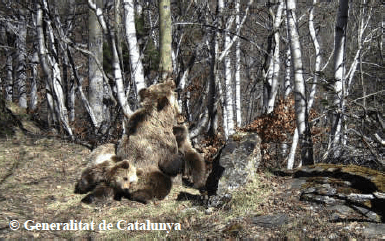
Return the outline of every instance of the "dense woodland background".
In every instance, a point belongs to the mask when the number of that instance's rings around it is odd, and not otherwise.
[[[190,129],[191,138],[207,154],[217,149],[211,147],[225,140],[239,128],[245,131],[257,131],[262,139],[262,151],[265,167],[291,167],[320,161],[357,164],[383,169],[385,144],[383,113],[384,90],[383,86],[385,74],[383,60],[384,5],[379,1],[362,0],[318,1],[303,1],[296,3],[292,0],[262,1],[184,1],[171,1],[171,47],[172,73],[176,82],[180,106]],[[123,120],[139,107],[138,90],[162,80],[159,74],[163,69],[160,51],[165,42],[160,41],[159,30],[170,24],[159,21],[159,1],[107,0],[65,0],[61,1],[41,0],[28,1],[2,0],[0,4],[0,30],[1,66],[0,79],[1,99],[18,104],[41,128],[56,132],[61,136],[93,147],[101,143],[117,141],[121,137]]]

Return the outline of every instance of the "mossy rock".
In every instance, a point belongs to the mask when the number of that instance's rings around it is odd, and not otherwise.
[[[376,191],[385,192],[385,173],[383,172],[368,168],[354,165],[323,164],[318,164],[309,166],[305,166],[295,172],[293,176],[296,178],[301,177],[313,177],[312,179],[308,179],[308,181],[313,182],[323,182],[315,177],[328,177],[328,183],[334,183],[339,185],[340,187],[344,182],[345,184],[349,183],[352,188],[359,190],[363,193],[371,193]]]

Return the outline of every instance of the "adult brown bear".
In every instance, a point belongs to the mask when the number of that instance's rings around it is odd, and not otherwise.
[[[126,124],[125,134],[123,136],[118,145],[116,154],[123,159],[127,159],[129,162],[134,164],[141,171],[137,173],[138,177],[138,181],[129,188],[130,199],[144,203],[154,199],[163,200],[169,193],[172,186],[172,182],[171,178],[179,174],[186,174],[192,177],[193,186],[199,188],[203,186],[205,167],[202,156],[193,149],[189,140],[187,129],[183,126],[177,126],[177,118],[179,115],[179,108],[177,103],[176,94],[174,91],[175,85],[172,79],[169,79],[162,83],[156,84],[144,89],[139,92],[142,107],[133,113],[129,118]]]
[[[144,89],[139,92],[142,107],[133,113],[126,122],[125,133],[120,141],[118,145],[116,154],[123,159],[127,159],[137,166],[156,165],[160,162],[164,162],[171,161],[178,152],[178,146],[173,131],[173,127],[176,123],[177,116],[179,115],[179,110],[176,97],[176,93],[174,92],[175,84],[171,78],[163,83],[156,84]]]
[[[125,133],[117,146],[116,154],[121,158],[127,160],[141,170],[138,174],[138,182],[129,189],[130,199],[144,203],[154,199],[163,200],[169,193],[172,186],[171,176],[158,169],[159,164],[172,162],[178,155],[178,146],[173,131],[173,127],[176,123],[179,112],[176,96],[174,91],[175,85],[172,79],[170,78],[162,83],[156,84],[144,89],[139,92],[142,107],[136,111],[131,115],[126,123]]]

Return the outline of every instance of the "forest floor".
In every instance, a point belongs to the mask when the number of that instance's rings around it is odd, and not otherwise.
[[[199,191],[183,187],[177,179],[169,196],[164,200],[150,203],[146,205],[124,199],[120,201],[108,200],[104,202],[88,205],[80,202],[84,195],[73,194],[74,186],[86,164],[84,158],[91,152],[86,147],[66,141],[47,133],[43,133],[30,122],[23,121],[22,125],[33,134],[26,134],[20,130],[18,122],[11,118],[1,114],[0,119],[0,238],[144,238],[252,238],[261,239],[274,237],[283,238],[385,238],[384,224],[370,222],[360,216],[342,220],[333,218],[335,212],[322,205],[299,201],[299,189],[291,188],[293,178],[276,176],[268,172],[259,171],[257,178],[235,192],[230,202],[218,209],[207,208],[200,202],[190,200],[178,201],[178,196],[182,192],[196,195]],[[168,223],[162,231],[147,230],[147,223]]]
[[[332,212],[325,206],[299,201],[299,190],[290,189],[291,177],[278,177],[266,172],[260,172],[257,179],[234,193],[232,200],[221,209],[208,209],[190,200],[176,201],[178,194],[182,192],[197,194],[196,190],[184,188],[177,181],[167,199],[145,205],[124,199],[120,202],[111,200],[101,203],[89,205],[81,203],[82,196],[73,193],[75,183],[86,164],[83,159],[89,152],[87,148],[52,137],[27,136],[17,131],[13,136],[0,139],[0,238],[110,238],[137,237],[146,238],[167,237],[176,238],[227,238],[236,237],[267,238],[271,237],[286,238],[385,238],[384,234],[376,234],[366,227],[367,223],[358,219],[343,221],[332,221]],[[146,223],[146,219],[153,223],[175,223],[164,230],[157,231],[143,230],[131,231],[128,223],[136,223]],[[66,228],[55,223],[70,223],[75,223],[71,229],[90,229],[88,230],[51,230]],[[39,223],[54,223],[51,227],[39,227]],[[47,230],[26,230],[34,227]]]

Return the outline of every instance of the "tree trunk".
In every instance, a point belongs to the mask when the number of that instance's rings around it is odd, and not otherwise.
[[[19,9],[18,29],[18,33],[16,36],[16,59],[17,63],[16,72],[16,84],[18,92],[18,98],[19,106],[26,109],[27,107],[26,78],[27,80],[26,69],[26,55],[27,57],[26,48],[26,41],[27,31],[26,20],[26,16],[25,10]]]
[[[3,87],[4,87],[4,97],[6,101],[12,101],[13,95],[13,50],[10,48],[6,47],[4,48],[5,56],[5,75]],[[0,34],[1,44],[5,46],[11,46],[14,44],[8,42],[8,24],[4,23],[0,25]]]
[[[340,155],[341,151],[338,146],[342,144],[342,134],[343,136],[342,130],[344,106],[345,86],[345,55],[346,35],[348,19],[349,0],[339,0],[339,6],[338,13],[335,30],[335,44],[334,67],[334,85],[333,83],[334,91],[334,98],[333,102],[334,110],[332,114],[331,123],[331,128],[328,151],[332,150],[334,159]]]
[[[38,69],[39,58],[38,53],[38,46],[35,44],[37,44],[35,41],[34,46],[34,52],[30,61],[31,63],[31,75],[30,79],[31,87],[30,93],[31,93],[29,105],[29,107],[31,110],[35,110],[37,107],[37,89]]]
[[[77,88],[76,88],[79,94],[85,109],[86,109],[87,113],[88,113],[92,123],[95,126],[97,122],[97,120],[93,110],[82,89],[82,81],[79,76],[70,50],[68,49],[67,48],[67,53],[70,65],[71,65],[74,78],[77,84]]]
[[[240,76],[241,68],[241,51],[240,47],[241,43],[239,39],[237,39],[236,47],[236,51],[235,76],[235,95],[236,119],[237,127],[241,127],[242,123],[242,118],[241,99],[241,74]],[[236,24],[239,29],[241,23],[240,18],[240,0],[236,0],[236,14],[237,12],[236,19]]]
[[[231,59],[230,55],[230,51],[229,50],[227,54],[224,58],[224,78],[225,82],[224,87],[225,85],[224,93],[223,93],[225,97],[224,106],[226,110],[226,114],[224,117],[224,121],[228,122],[227,123],[225,131],[226,139],[235,132],[234,117],[234,99],[232,75]],[[230,34],[227,32],[230,30],[231,26],[231,22],[229,20],[226,24],[226,29],[224,39],[225,39],[224,44],[224,49],[225,49],[230,45],[231,41]]]
[[[161,79],[164,80],[168,74],[172,74],[173,71],[172,66],[171,51],[172,37],[171,14],[170,4],[170,0],[159,0],[159,23],[160,27],[159,31],[160,47],[159,45],[160,53],[160,63],[159,70],[162,74]]]
[[[59,66],[55,58],[49,55],[46,46],[44,33],[43,28],[43,11],[42,6],[47,14],[48,13],[47,2],[44,0],[42,2],[43,6],[39,2],[36,3],[37,14],[36,15],[37,37],[39,45],[39,57],[42,68],[44,72],[48,90],[47,95],[48,104],[50,105],[54,112],[60,122],[61,126],[65,129],[70,137],[73,138],[73,134],[68,122],[67,110],[64,104],[64,95],[63,93],[61,79]],[[58,55],[55,48],[52,29],[50,20],[47,15],[45,27],[47,27],[48,40],[48,44],[50,52],[53,52],[54,57]]]
[[[278,80],[280,68],[280,60],[279,56],[280,52],[280,38],[279,29],[282,19],[282,13],[284,6],[282,0],[279,0],[277,11],[274,17],[273,29],[274,43],[274,47],[272,48],[271,55],[272,55],[270,59],[265,82],[264,88],[265,88],[266,95],[264,99],[264,112],[268,114],[274,110],[274,106],[275,100],[278,90],[279,85]]]
[[[306,88],[305,82],[303,76],[303,72],[301,50],[299,39],[299,36],[297,30],[295,14],[295,0],[287,0],[286,2],[288,23],[289,31],[289,38],[293,63],[294,73],[295,104],[296,120],[298,131],[299,140],[301,149],[301,159],[303,165],[310,165],[314,163],[313,156],[312,143],[309,124],[308,121],[307,105]]]
[[[317,2],[317,0],[313,0],[313,5],[310,9],[309,14],[309,30],[313,43],[313,44],[315,51],[316,60],[315,61],[315,72],[313,76],[313,82],[307,105],[307,115],[308,115],[314,101],[316,89],[316,87],[321,66],[321,58],[320,47],[318,41],[316,37],[314,25],[314,8]],[[299,138],[298,128],[296,128],[294,134],[293,138],[293,142],[288,159],[287,169],[293,169],[295,156],[296,147],[298,143],[298,136]]]
[[[317,0],[313,0],[313,5],[310,9],[309,14],[309,30],[312,40],[315,52],[315,57],[316,55],[315,61],[314,72],[311,90],[310,92],[308,104],[307,109],[309,113],[310,110],[314,102],[317,84],[318,83],[318,79],[321,68],[321,64],[322,58],[320,50],[320,46],[317,39],[315,30],[314,25],[314,8],[317,4]]]
[[[88,67],[89,87],[89,91],[88,95],[90,104],[92,108],[96,118],[95,128],[98,129],[104,120],[103,109],[103,97],[104,93],[103,76],[102,72],[96,62],[94,58],[90,56],[88,59]],[[98,63],[103,63],[103,33],[102,29],[94,12],[90,8],[89,12],[88,21],[89,36],[88,34],[88,47],[90,52],[94,53],[94,57],[100,62]],[[104,5],[102,0],[96,0],[95,4],[99,8]]]
[[[5,67],[6,71],[5,86],[5,99],[8,101],[12,101],[13,99],[13,51],[11,50],[6,50],[6,60]]]
[[[131,111],[129,104],[128,106],[126,91],[124,87],[123,80],[122,71],[120,65],[119,57],[115,38],[115,34],[109,29],[108,30],[107,25],[103,15],[102,14],[102,10],[96,6],[92,0],[88,0],[89,7],[93,10],[97,17],[100,25],[102,28],[105,35],[107,35],[110,43],[112,55],[112,63],[113,73],[117,91],[117,95],[119,103],[125,116],[128,117],[132,114],[132,109]]]
[[[139,45],[137,41],[135,23],[135,15],[134,0],[124,0],[124,20],[125,30],[126,34],[125,35],[130,57],[131,79],[135,84],[137,93],[142,89],[146,87],[144,79],[144,75],[142,62],[140,56]]]

